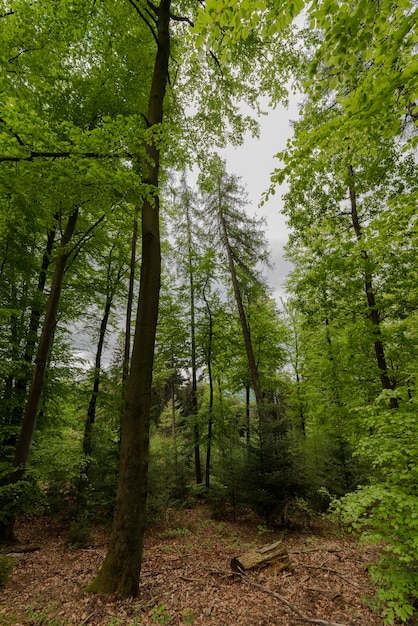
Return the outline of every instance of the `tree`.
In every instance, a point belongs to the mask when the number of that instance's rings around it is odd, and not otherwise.
[[[244,190],[239,185],[237,178],[229,175],[225,172],[225,163],[216,158],[210,172],[201,182],[206,223],[212,228],[214,238],[218,245],[222,245],[225,254],[239,316],[248,361],[248,365],[252,384],[255,395],[260,418],[262,421],[263,405],[263,396],[248,323],[243,303],[243,295],[238,276],[237,266],[254,280],[256,273],[255,265],[259,261],[266,260],[267,256],[265,240],[260,230],[260,224],[244,215],[241,210],[245,203]]]

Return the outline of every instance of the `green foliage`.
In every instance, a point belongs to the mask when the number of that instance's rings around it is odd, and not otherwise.
[[[371,566],[372,578],[378,587],[377,602],[388,624],[393,624],[396,618],[405,621],[415,613],[414,605],[418,583],[418,497],[416,491],[418,472],[418,428],[416,418],[417,402],[404,400],[398,410],[387,409],[387,393],[382,393],[373,405],[363,409],[365,433],[360,439],[356,453],[369,459],[375,469],[375,474],[368,485],[363,485],[356,491],[345,496],[335,507],[343,522],[350,525],[354,532],[359,533],[363,542],[383,546],[378,564]]]
[[[166,625],[172,623],[173,619],[168,612],[166,604],[155,606],[151,613],[151,619],[154,623],[162,625]]]
[[[191,608],[184,608],[182,611],[182,620],[183,624],[188,625],[193,625],[195,616]]]
[[[92,524],[86,512],[82,512],[84,513],[75,520],[71,522],[66,538],[67,545],[72,549],[80,549],[88,547],[90,545],[91,539]]]

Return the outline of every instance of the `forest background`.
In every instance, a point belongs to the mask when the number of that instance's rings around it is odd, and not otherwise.
[[[371,573],[379,585],[378,602],[387,622],[410,619],[416,609],[418,529],[416,384],[417,380],[417,295],[416,272],[417,202],[417,6],[415,2],[275,1],[262,0],[81,2],[49,1],[1,3],[0,232],[1,536],[12,542],[16,517],[28,512],[45,511],[69,515],[74,540],[87,535],[97,516],[113,516],[111,545],[91,590],[133,597],[138,591],[145,523],[175,501],[180,507],[193,493],[207,500],[218,515],[234,515],[252,508],[268,527],[285,523],[295,508],[324,511],[330,507],[366,541],[381,546],[381,560]],[[239,145],[248,131],[258,134],[256,115],[262,97],[273,106],[287,101],[290,87],[302,94],[299,119],[272,175],[265,201],[286,181],[283,210],[291,233],[286,252],[294,267],[287,284],[287,303],[279,310],[262,273],[269,256],[263,222],[249,214],[243,182],[228,171],[219,151],[229,144]],[[88,334],[96,348],[94,368],[79,361],[76,333]],[[110,365],[103,366],[103,345],[115,332],[119,337]],[[191,185],[189,171],[200,172]]]

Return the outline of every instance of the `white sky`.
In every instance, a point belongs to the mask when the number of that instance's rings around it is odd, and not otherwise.
[[[283,283],[292,265],[283,258],[283,247],[287,241],[288,235],[285,219],[281,212],[282,203],[281,196],[285,188],[277,188],[276,193],[262,208],[258,206],[264,192],[269,188],[271,172],[279,165],[279,161],[273,156],[285,148],[287,140],[293,134],[289,121],[298,119],[297,98],[293,96],[290,100],[289,108],[279,107],[274,110],[270,109],[268,115],[259,117],[261,130],[259,139],[254,139],[248,134],[243,145],[237,148],[229,148],[222,152],[227,161],[228,173],[240,176],[249,196],[251,204],[248,211],[251,215],[253,206],[255,215],[265,217],[267,222],[266,233],[270,243],[274,268],[267,276],[269,284],[273,290],[273,294],[280,305],[280,300],[284,295]]]

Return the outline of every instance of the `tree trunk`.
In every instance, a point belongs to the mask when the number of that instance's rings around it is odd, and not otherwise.
[[[186,209],[187,239],[189,272],[190,313],[191,350],[192,387],[192,415],[195,421],[193,427],[194,448],[195,476],[196,484],[202,484],[202,475],[200,455],[200,439],[199,426],[197,423],[197,380],[196,354],[196,339],[195,316],[195,294],[192,245],[190,215],[190,208],[187,202]]]
[[[364,261],[364,287],[366,295],[369,313],[369,318],[372,325],[374,337],[374,347],[376,360],[379,371],[382,388],[388,390],[394,390],[396,385],[396,381],[390,378],[388,371],[381,331],[379,310],[376,304],[375,295],[372,282],[372,274],[370,268],[370,262],[368,254],[366,250],[362,250],[361,254]],[[349,190],[351,206],[351,215],[352,223],[358,242],[361,242],[362,236],[362,230],[358,215],[356,193],[354,183],[354,172],[352,166],[348,165],[348,172]],[[398,402],[396,398],[390,397],[390,407],[394,409],[398,407]]]
[[[25,471],[35,428],[39,405],[44,385],[46,365],[55,329],[58,308],[62,287],[65,269],[70,252],[68,245],[73,236],[78,216],[79,209],[77,207],[71,214],[61,239],[60,248],[54,272],[41,335],[36,353],[34,370],[19,436],[16,446],[13,464],[15,469],[10,476],[10,483],[14,484],[23,478]],[[12,515],[9,520],[1,527],[0,531],[8,535],[13,535],[14,519]]]
[[[136,208],[134,217],[131,247],[130,269],[128,295],[127,302],[125,328],[125,339],[123,363],[122,374],[122,403],[124,400],[126,386],[129,370],[129,366],[131,342],[131,329],[132,313],[134,294],[135,271],[136,267],[136,251],[138,235],[138,221],[137,210]]]
[[[211,311],[207,300],[204,293],[203,295],[209,315],[209,339],[207,359],[209,386],[209,405],[208,410],[209,414],[207,440],[206,455],[205,478],[205,483],[206,489],[210,487],[211,452],[212,440],[213,412],[214,394],[212,368],[212,352],[213,330],[213,320]]]
[[[228,263],[232,281],[235,299],[237,304],[239,315],[249,367],[252,384],[256,399],[260,420],[262,411],[263,399],[259,377],[252,344],[251,340],[249,327],[247,321],[243,304],[232,252],[229,240],[226,226],[222,211],[220,206],[219,217],[223,235],[225,248],[227,253]]]
[[[146,513],[148,460],[149,456],[149,430],[153,361],[159,301],[161,262],[159,225],[159,203],[158,190],[160,153],[156,143],[152,140],[146,144],[146,171],[143,177],[143,182],[155,189],[154,203],[146,196],[142,210],[142,256],[139,299],[130,372],[127,381],[121,438],[121,452],[117,496],[110,542],[105,560],[98,575],[89,587],[90,591],[105,593],[117,593],[123,597],[137,597],[141,570]],[[154,67],[148,110],[148,121],[150,129],[163,121],[163,105],[167,81],[170,49],[170,0],[161,0],[158,7],[151,6],[155,10],[158,32],[158,45]]]
[[[122,271],[120,267],[113,285],[112,282],[111,273],[113,246],[108,260],[107,277],[107,291],[104,311],[100,326],[98,342],[96,352],[93,382],[93,388],[88,407],[84,430],[83,445],[84,467],[80,474],[78,483],[77,504],[77,514],[79,518],[84,514],[87,505],[86,496],[86,488],[90,481],[91,458],[93,450],[93,426],[95,422],[96,414],[97,400],[99,391],[101,374],[101,363],[105,337],[114,296],[117,285],[121,277]]]

